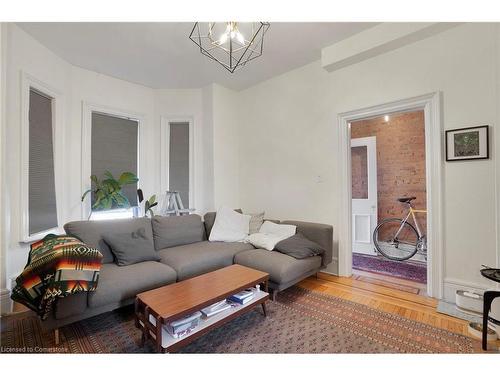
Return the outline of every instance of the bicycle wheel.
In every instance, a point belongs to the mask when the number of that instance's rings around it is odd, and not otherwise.
[[[419,239],[418,233],[414,227],[409,223],[395,218],[382,221],[375,229],[373,235],[373,240],[377,251],[388,259],[401,261],[406,260],[414,256],[417,251],[417,246]]]

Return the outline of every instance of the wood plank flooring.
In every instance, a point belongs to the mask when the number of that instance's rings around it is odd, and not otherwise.
[[[349,278],[336,276],[324,273],[318,273],[316,277],[311,277],[299,283],[301,287],[359,303],[386,312],[395,314],[439,328],[468,336],[467,327],[467,321],[436,312],[437,300],[420,293],[421,286],[413,285],[403,282],[398,286],[394,286],[396,281],[388,279],[384,280],[373,278],[373,274],[355,275]],[[495,344],[500,348],[500,339]]]
[[[353,278],[357,280],[363,281],[378,285],[386,286],[391,288],[425,296],[427,295],[427,285],[415,281],[403,279],[391,276],[359,270],[353,270]]]

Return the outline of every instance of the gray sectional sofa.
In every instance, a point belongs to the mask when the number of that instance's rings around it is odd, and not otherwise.
[[[280,223],[297,225],[297,230],[326,249],[325,254],[304,259],[297,259],[278,252],[254,248],[251,244],[241,243],[208,242],[208,238],[215,219],[215,213],[207,213],[203,219],[198,215],[192,215],[173,217],[156,216],[152,219],[144,218],[103,221],[79,221],[67,223],[64,227],[67,234],[78,237],[89,245],[98,248],[103,255],[103,262],[96,291],[76,294],[59,300],[50,316],[44,323],[45,328],[52,329],[133,303],[135,295],[141,292],[183,280],[236,263],[270,273],[269,287],[273,290],[273,295],[282,290],[315,273],[332,261],[333,226],[296,221],[284,221]],[[154,243],[154,247],[161,261],[147,261],[125,266],[115,265],[113,254],[103,238],[103,234],[131,232],[145,227],[146,234]]]

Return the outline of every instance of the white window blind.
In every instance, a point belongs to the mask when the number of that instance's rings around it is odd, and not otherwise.
[[[29,235],[31,235],[52,229],[58,226],[55,186],[54,157],[53,144],[53,130],[52,101],[53,99],[38,92],[30,88],[29,101],[29,178],[28,197]]]

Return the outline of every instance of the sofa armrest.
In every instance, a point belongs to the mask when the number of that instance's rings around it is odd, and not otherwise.
[[[322,257],[322,265],[325,266],[332,262],[333,250],[333,228],[331,225],[316,223],[286,220],[281,222],[281,224],[288,224],[297,226],[297,231],[300,232],[309,239],[317,243],[322,246],[326,250]]]

